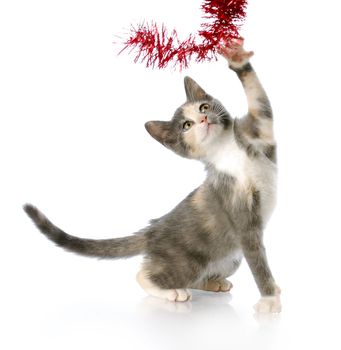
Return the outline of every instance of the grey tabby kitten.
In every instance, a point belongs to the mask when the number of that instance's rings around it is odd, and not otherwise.
[[[190,289],[227,292],[232,288],[232,284],[225,279],[235,273],[244,256],[251,270],[262,297],[256,308],[259,312],[279,312],[281,307],[279,297],[280,290],[276,285],[268,264],[263,243],[263,231],[275,204],[276,172],[276,147],[273,134],[272,112],[268,98],[249,61],[253,53],[243,50],[243,40],[236,40],[230,48],[222,47],[220,53],[228,60],[230,68],[235,71],[243,86],[248,100],[248,114],[240,119],[233,119],[219,101],[209,95],[191,78],[185,77],[185,89],[188,101],[178,108],[170,121],[149,121],[145,126],[150,135],[162,144],[181,156],[202,161],[207,168],[207,177],[203,184],[191,193],[169,213],[160,218],[151,221],[149,226],[137,233],[128,237],[98,240],[80,238],[69,235],[54,225],[41,212],[29,203],[23,208],[40,230],[51,240],[66,250],[90,257],[111,258],[120,258],[143,254],[144,258],[141,271],[137,275],[137,280],[143,289],[151,295],[172,301],[188,301],[191,297]]]

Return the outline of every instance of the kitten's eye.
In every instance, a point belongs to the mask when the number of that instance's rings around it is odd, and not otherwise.
[[[183,130],[186,131],[190,129],[192,127],[193,123],[192,121],[186,121],[183,125]]]
[[[199,108],[199,111],[202,113],[206,112],[209,108],[210,107],[209,104],[205,103],[203,104],[201,104]]]

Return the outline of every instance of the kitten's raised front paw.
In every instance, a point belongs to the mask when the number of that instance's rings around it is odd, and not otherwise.
[[[233,68],[237,69],[242,67],[247,63],[249,62],[249,58],[253,56],[254,52],[252,51],[246,51],[243,46],[244,42],[244,41],[243,37],[239,39],[235,39],[227,46],[222,46],[220,47],[219,52],[229,63],[230,67]]]
[[[255,311],[258,313],[280,313],[282,308],[280,299],[279,295],[275,295],[277,296],[268,296],[262,297],[259,301],[254,307]]]

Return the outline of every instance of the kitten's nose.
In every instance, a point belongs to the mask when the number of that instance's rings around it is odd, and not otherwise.
[[[203,116],[202,117],[200,123],[205,123],[203,122],[207,123],[207,116],[205,115]]]

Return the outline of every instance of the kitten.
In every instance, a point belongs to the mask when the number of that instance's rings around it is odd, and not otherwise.
[[[219,101],[209,95],[191,78],[185,77],[185,89],[188,101],[178,108],[170,121],[151,121],[146,123],[145,127],[152,137],[168,148],[181,156],[202,161],[206,165],[207,177],[203,184],[191,193],[169,213],[160,218],[151,221],[149,226],[131,236],[120,238],[97,240],[79,238],[69,235],[54,225],[30,203],[24,206],[25,211],[44,234],[58,245],[69,251],[90,257],[111,258],[130,257],[142,253],[144,257],[141,271],[137,275],[137,280],[143,289],[151,295],[173,301],[185,301],[191,298],[190,289],[227,292],[232,288],[232,284],[225,279],[235,273],[244,256],[250,268],[262,297],[256,308],[259,312],[279,312],[281,307],[279,297],[280,290],[276,285],[268,264],[263,243],[263,230],[275,205],[276,175],[276,146],[273,134],[272,112],[268,98],[249,61],[253,53],[243,50],[243,40],[236,40],[229,48],[221,47],[220,54],[227,59],[230,68],[235,71],[243,86],[248,100],[248,114],[240,119],[233,119]]]

